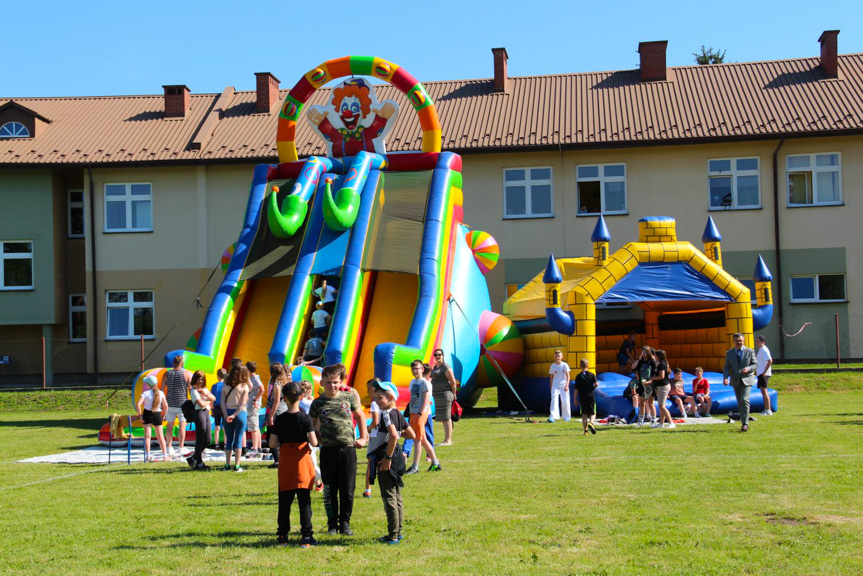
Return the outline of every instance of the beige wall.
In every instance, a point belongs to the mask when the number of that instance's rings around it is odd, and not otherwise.
[[[96,247],[97,269],[101,271],[178,269],[214,266],[226,247],[236,240],[240,231],[249,190],[253,168],[249,166],[222,168],[199,167],[114,169],[94,171]],[[152,204],[153,232],[104,233],[104,184],[127,182],[149,182],[152,186]],[[88,270],[93,269],[88,259]]]
[[[154,294],[154,319],[155,337],[144,341],[145,355],[152,353],[146,365],[152,367],[162,366],[164,356],[167,352],[184,347],[190,337],[201,325],[207,308],[222,277],[219,271],[200,298],[204,308],[195,308],[194,299],[209,275],[210,270],[196,269],[167,269],[162,270],[107,272],[97,273],[98,296],[88,308],[93,311],[92,318],[97,324],[97,340],[88,340],[88,346],[98,345],[99,372],[129,372],[137,370],[140,364],[141,352],[140,340],[107,340],[106,324],[107,314],[105,304],[106,292],[110,290],[152,290]],[[88,370],[93,371],[91,349]],[[174,328],[165,341],[156,348],[157,344]],[[88,292],[93,291],[88,278]]]
[[[606,220],[612,236],[609,248],[614,251],[627,242],[638,240],[637,221],[644,216],[663,215],[676,217],[678,238],[701,248],[701,236],[709,214],[713,217],[723,237],[724,251],[774,250],[772,156],[779,140],[757,142],[533,153],[464,155],[465,222],[473,228],[489,232],[499,241],[504,269],[514,264],[508,260],[523,258],[547,258],[552,251],[559,258],[591,255],[590,235],[596,222],[596,216],[578,217],[575,166],[585,164],[626,163],[628,215],[607,215]],[[857,137],[786,140],[779,153],[779,206],[782,249],[847,247],[849,254],[859,254],[863,248],[860,236],[852,232],[863,207],[859,206],[863,179],[863,140]],[[786,208],[785,155],[820,152],[841,152],[844,206],[801,208]],[[743,210],[708,210],[708,159],[758,156],[760,160],[761,209]],[[503,169],[507,168],[551,166],[553,173],[554,218],[526,219],[503,219]],[[863,314],[863,307],[853,305],[863,302],[863,286],[856,280],[861,272],[861,258],[848,257],[848,293],[853,309]],[[489,277],[492,299],[498,309],[503,293],[501,273]],[[539,269],[523,271],[525,279],[539,273]]]

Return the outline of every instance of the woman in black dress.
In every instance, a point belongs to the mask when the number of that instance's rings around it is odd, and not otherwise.
[[[452,445],[452,436],[453,424],[451,419],[452,407],[456,392],[458,383],[451,368],[445,363],[443,350],[439,348],[434,351],[434,365],[431,372],[432,394],[435,404],[435,419],[443,423],[444,435],[444,441],[438,445],[447,446]]]

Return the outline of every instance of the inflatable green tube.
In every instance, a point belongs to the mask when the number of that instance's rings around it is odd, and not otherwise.
[[[308,208],[307,201],[300,196],[292,194],[286,197],[283,202],[280,211],[277,202],[278,187],[274,187],[270,197],[267,212],[268,223],[271,231],[276,237],[283,238],[288,238],[294,235],[301,226],[305,220]]]
[[[325,194],[322,208],[325,222],[330,229],[337,232],[344,231],[350,228],[355,222],[357,218],[360,201],[360,195],[356,189],[349,187],[339,189],[334,200],[332,190],[332,179],[325,179]]]

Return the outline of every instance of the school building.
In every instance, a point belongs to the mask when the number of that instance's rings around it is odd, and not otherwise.
[[[550,252],[559,257],[589,255],[597,215],[603,213],[612,235],[610,250],[637,238],[637,219],[651,215],[674,216],[679,238],[698,245],[709,215],[721,233],[725,269],[747,282],[751,279],[757,253],[763,255],[774,276],[774,320],[765,332],[775,356],[797,359],[835,356],[834,315],[840,314],[842,356],[863,358],[863,330],[854,334],[853,319],[863,321],[863,237],[855,230],[863,209],[863,54],[838,54],[838,30],[823,31],[810,58],[681,67],[666,66],[666,41],[639,43],[639,69],[510,78],[505,48],[493,48],[493,76],[485,79],[423,82],[439,109],[444,149],[462,154],[466,213],[474,228],[492,233],[501,246],[501,262],[487,278],[497,312],[505,298],[544,267]],[[200,324],[217,285],[222,255],[238,238],[254,164],[276,162],[276,117],[287,90],[272,73],[256,73],[256,90],[197,94],[184,85],[164,85],[162,95],[0,99],[0,384],[42,374],[42,341],[48,381],[117,379],[139,368],[143,348],[152,368],[167,351],[183,347]],[[388,139],[389,152],[419,150],[420,125],[406,104]],[[324,145],[304,122],[295,137],[300,157],[325,153]],[[404,99],[394,87],[379,86],[378,98]],[[639,309],[603,309],[611,317],[638,315]],[[806,323],[813,338],[787,337]],[[318,90],[311,103],[326,104],[328,90]]]

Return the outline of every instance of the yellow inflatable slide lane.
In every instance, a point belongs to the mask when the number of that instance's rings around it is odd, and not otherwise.
[[[267,356],[279,319],[279,314],[285,299],[290,281],[290,276],[259,279],[254,281],[253,293],[246,308],[239,327],[233,328],[239,332],[230,357],[240,357],[245,361],[254,360],[257,364],[257,373],[265,386],[269,380],[269,365]]]
[[[360,393],[364,404],[369,404],[371,399],[367,398],[366,382],[374,377],[374,347],[381,342],[401,342],[406,340],[416,304],[416,296],[418,289],[418,279],[416,275],[392,272],[378,272],[375,279],[373,300],[364,331],[363,343],[354,376],[354,386]]]

